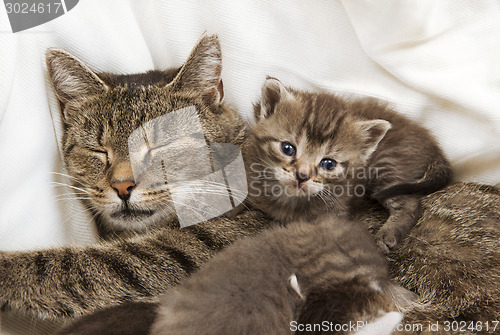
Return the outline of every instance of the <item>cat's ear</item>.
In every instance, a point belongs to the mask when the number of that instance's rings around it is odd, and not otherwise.
[[[64,104],[73,99],[103,93],[108,90],[108,86],[87,66],[77,58],[68,52],[60,49],[55,49],[51,48],[46,51],[46,61],[49,74],[57,95],[61,102]]]
[[[276,105],[281,101],[287,99],[291,99],[293,96],[279,80],[268,76],[262,88],[262,95],[261,99],[260,104],[255,110],[255,118],[256,122],[269,117],[274,113]]]
[[[403,317],[402,313],[394,312],[389,312],[369,323],[358,331],[353,333],[353,335],[392,335],[394,330],[401,321]]]
[[[200,38],[192,50],[187,60],[184,64],[175,78],[167,86],[180,90],[188,90],[201,93],[207,102],[212,103],[221,103],[224,97],[223,86],[221,75],[222,69],[222,59],[220,42],[216,34],[208,36],[205,32]]]
[[[389,121],[377,119],[377,120],[362,121],[358,121],[356,124],[362,136],[362,141],[361,158],[363,162],[367,161],[378,146],[380,142],[384,137],[389,129],[391,128],[391,124]]]

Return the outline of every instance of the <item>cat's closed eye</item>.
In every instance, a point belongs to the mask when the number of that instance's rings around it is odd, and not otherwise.
[[[75,169],[75,173],[85,178],[86,181],[91,183],[98,179],[100,174],[104,173],[109,166],[109,157],[107,152],[99,150],[91,149],[86,148],[81,146],[76,145],[69,148],[67,153],[72,160],[71,166]]]
[[[93,149],[95,150],[91,150],[94,154],[98,156],[102,161],[106,163],[106,166],[109,166],[110,164],[110,154],[105,150],[99,150]]]

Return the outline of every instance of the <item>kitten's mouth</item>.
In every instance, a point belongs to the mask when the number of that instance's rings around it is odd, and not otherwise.
[[[306,197],[310,197],[315,196],[318,192],[318,188],[313,185],[311,185],[307,183],[300,183],[296,181],[290,181],[284,184],[284,194],[289,197],[297,197],[301,198]]]
[[[286,190],[289,194],[287,195],[292,196],[304,196],[309,195],[309,188],[304,184],[292,183],[286,186]]]
[[[156,212],[152,210],[135,210],[128,208],[126,208],[115,212],[110,215],[112,218],[119,219],[129,219],[129,220],[133,219],[142,218],[153,215]]]

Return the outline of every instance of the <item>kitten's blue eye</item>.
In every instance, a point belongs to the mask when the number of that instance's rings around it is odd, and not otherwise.
[[[325,158],[326,159],[322,159],[319,165],[322,168],[326,170],[332,170],[336,167],[337,163],[336,161],[331,159]]]
[[[291,144],[288,142],[282,142],[281,147],[282,152],[286,155],[291,156],[295,156],[296,154],[296,150],[295,146]]]

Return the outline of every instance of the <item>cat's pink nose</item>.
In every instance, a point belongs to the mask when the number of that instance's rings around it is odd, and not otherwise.
[[[125,201],[130,197],[130,194],[132,190],[136,185],[134,181],[128,180],[127,181],[117,182],[111,184],[111,186],[117,193],[120,198]]]

